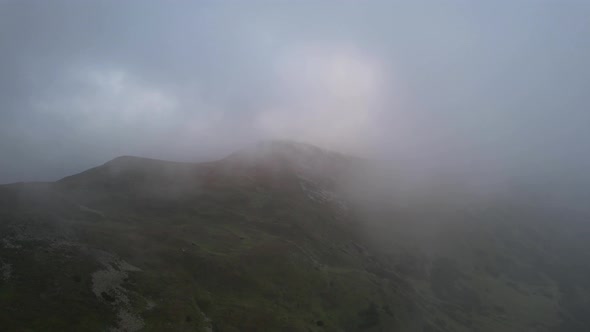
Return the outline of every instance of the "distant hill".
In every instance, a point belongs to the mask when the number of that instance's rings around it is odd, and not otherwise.
[[[192,164],[125,156],[53,183],[24,183],[0,186],[0,327],[7,331],[440,331],[590,331],[590,232],[583,217],[511,200],[459,205],[430,197],[398,206],[384,191],[379,198],[364,193],[374,187],[369,177],[372,162],[295,142],[271,140],[213,162]],[[358,195],[371,198],[360,203]]]

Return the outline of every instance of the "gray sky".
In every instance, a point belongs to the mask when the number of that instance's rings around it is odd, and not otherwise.
[[[98,165],[121,154],[178,160],[201,160],[216,158],[264,138],[289,138],[350,152],[393,160],[420,168],[438,168],[461,174],[507,178],[524,175],[584,178],[590,165],[590,1],[410,1],[406,2],[344,1],[12,1],[0,0],[0,182],[52,180]]]

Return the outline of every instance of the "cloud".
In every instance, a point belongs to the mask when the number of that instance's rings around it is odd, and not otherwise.
[[[574,1],[561,5],[533,1],[462,5],[433,2],[318,3],[314,2],[282,3],[253,2],[236,4],[191,2],[174,6],[156,1],[55,1],[50,3],[9,1],[0,4],[0,182],[36,179],[55,179],[126,153],[166,159],[189,160],[215,158],[264,138],[285,138],[301,140],[331,148],[405,162],[413,168],[455,168],[458,175],[485,168],[498,176],[537,173],[540,178],[561,172],[585,174],[589,138],[587,129],[589,100],[584,88],[590,84],[590,52],[588,16],[590,7]]]
[[[369,137],[378,127],[379,114],[382,110],[384,98],[382,89],[384,85],[383,69],[377,60],[352,47],[333,46],[313,44],[294,48],[277,57],[273,67],[277,78],[276,83],[282,92],[277,98],[276,102],[258,115],[257,122],[259,127],[270,135],[303,140],[341,149],[357,149],[368,143]]]
[[[33,108],[40,116],[53,118],[63,121],[64,125],[82,135],[105,134],[106,129],[113,133],[141,128],[148,131],[160,129],[164,127],[177,124],[178,102],[174,96],[154,86],[140,81],[124,70],[105,68],[78,68],[70,70],[59,90],[71,92],[54,95],[46,95],[33,102]]]

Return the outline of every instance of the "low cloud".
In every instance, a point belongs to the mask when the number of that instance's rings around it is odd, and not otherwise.
[[[583,37],[590,34],[589,7],[575,1],[560,5],[532,2],[459,5],[455,4],[374,2],[368,3],[280,3],[218,4],[188,3],[175,6],[156,1],[94,1],[75,3],[57,0],[50,3],[7,1],[0,3],[0,71],[0,182],[57,179],[125,154],[186,161],[214,159],[263,139],[278,138],[294,139],[350,153],[390,160],[395,166],[437,176],[441,173],[495,183],[529,175],[531,179],[588,177],[588,106],[590,102],[583,89],[590,84],[590,43]]]
[[[358,151],[369,143],[372,133],[378,129],[379,113],[383,111],[385,101],[382,89],[384,85],[383,71],[378,62],[353,48],[331,47],[324,45],[313,45],[293,49],[279,57],[274,64],[278,85],[281,92],[274,104],[260,113],[256,120],[259,127],[270,136],[306,141],[336,149]]]

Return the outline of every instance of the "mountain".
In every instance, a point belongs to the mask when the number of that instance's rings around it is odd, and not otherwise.
[[[500,201],[459,205],[432,196],[397,206],[386,190],[374,193],[369,161],[290,141],[272,141],[238,152],[217,161],[193,164],[123,156],[94,168],[52,183],[22,183],[0,186],[0,320],[6,331],[474,331],[587,331],[590,324],[590,265],[587,229],[582,216],[580,221],[556,211],[510,201]],[[371,198],[358,201],[358,195]]]

